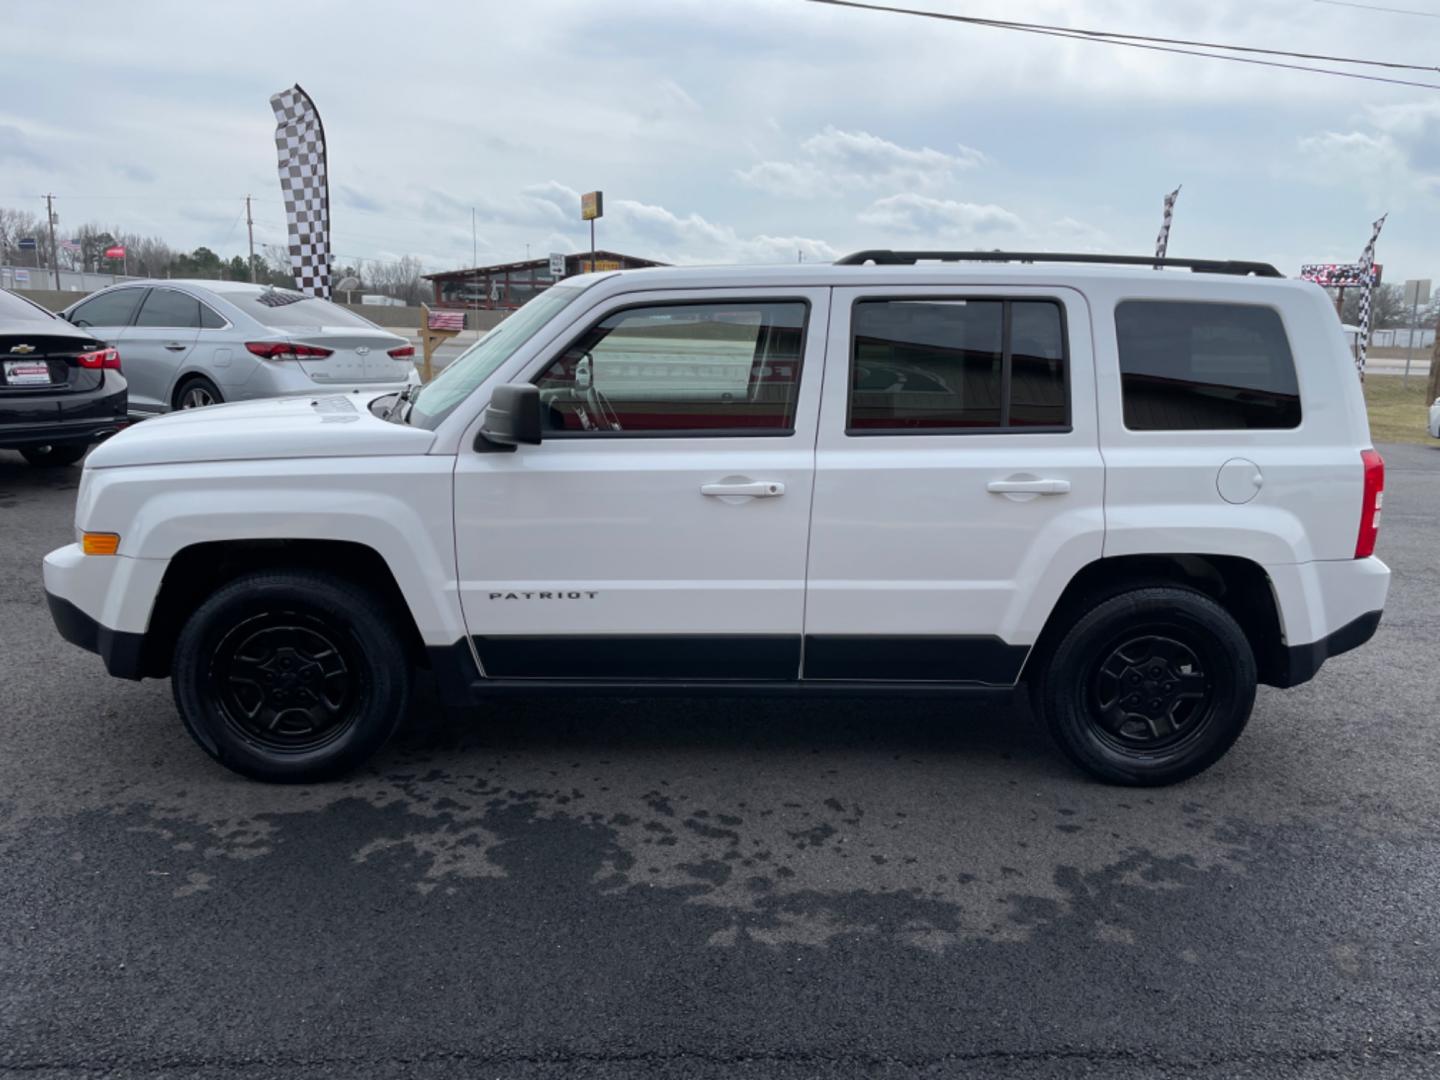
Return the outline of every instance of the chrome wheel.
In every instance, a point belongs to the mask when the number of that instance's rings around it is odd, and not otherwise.
[[[192,386],[185,390],[181,398],[181,409],[187,409],[200,408],[216,404],[216,397],[205,386]]]

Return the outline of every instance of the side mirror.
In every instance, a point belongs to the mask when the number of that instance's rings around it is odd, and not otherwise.
[[[479,432],[481,438],[494,445],[512,447],[522,444],[539,444],[542,440],[542,410],[539,388],[533,384],[503,384],[494,390]]]

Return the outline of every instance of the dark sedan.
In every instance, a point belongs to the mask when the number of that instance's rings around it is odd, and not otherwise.
[[[121,373],[119,352],[26,299],[0,289],[0,449],[17,449],[32,465],[70,465],[81,459],[89,446],[127,426],[127,384]]]

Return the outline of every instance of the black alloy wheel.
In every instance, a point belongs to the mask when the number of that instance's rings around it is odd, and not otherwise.
[[[317,571],[280,569],[246,574],[216,589],[188,619],[177,638],[172,665],[172,690],[183,722],[195,741],[217,761],[244,775],[269,782],[300,783],[333,779],[358,767],[388,741],[405,714],[410,684],[410,651],[396,624],[398,617],[372,591],[351,580]]]
[[[341,735],[354,720],[365,689],[356,648],[322,620],[306,613],[284,609],[259,613],[237,624],[220,641],[212,652],[207,690],[211,706],[219,711],[236,735],[272,753],[303,753],[320,748]]]
[[[1177,782],[1200,773],[1221,758],[1243,731],[1253,706],[1257,679],[1255,660],[1245,633],[1223,606],[1204,593],[1180,586],[1148,586],[1117,593],[1086,606],[1043,661],[1035,699],[1057,744],[1073,762],[1096,778],[1124,785],[1153,786]]]
[[[1092,684],[1094,717],[1098,734],[1121,750],[1161,750],[1196,735],[1211,717],[1213,696],[1210,681],[1195,650],[1180,639],[1186,633],[1183,628],[1158,626],[1132,636],[1128,634],[1098,662]]]

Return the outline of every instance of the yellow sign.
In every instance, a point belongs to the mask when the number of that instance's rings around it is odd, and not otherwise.
[[[603,216],[603,192],[595,191],[581,195],[581,218],[585,221],[593,220]]]
[[[614,260],[596,260],[593,267],[594,271],[617,271],[622,269],[622,265],[620,261]],[[591,272],[592,268],[590,260],[581,260],[581,264],[582,272]]]

